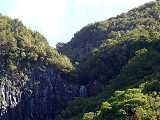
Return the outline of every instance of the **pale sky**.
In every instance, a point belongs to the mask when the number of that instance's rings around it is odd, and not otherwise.
[[[126,12],[131,9],[138,6],[150,1],[154,1],[152,0],[0,0],[0,13],[11,17],[20,19],[24,24],[25,25],[33,30],[39,31],[42,34],[47,38],[51,46],[55,46],[57,42],[68,42],[73,36],[73,34],[89,23],[95,23],[93,22],[104,20],[110,17],[113,17],[121,13]]]

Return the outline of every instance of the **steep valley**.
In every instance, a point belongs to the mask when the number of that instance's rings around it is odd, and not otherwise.
[[[143,5],[133,9],[126,13],[123,13],[117,16],[104,21],[97,22],[86,26],[76,33],[69,43],[58,43],[56,48],[50,47],[45,37],[44,38],[39,32],[30,30],[30,29],[23,25],[23,23],[17,19],[12,19],[6,16],[1,15],[0,18],[0,120],[160,120],[160,1],[156,1],[147,3]]]

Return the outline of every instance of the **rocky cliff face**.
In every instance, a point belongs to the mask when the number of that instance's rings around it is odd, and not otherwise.
[[[55,71],[55,70],[51,68],[47,68],[46,72],[41,71],[37,71],[35,70],[31,71],[28,80],[24,82],[20,77],[18,73],[11,73],[11,77],[12,76],[10,80],[6,76],[1,84],[0,90],[2,99],[1,108],[0,110],[1,114],[0,120],[4,120],[53,120],[55,115],[60,112],[63,107],[64,107],[65,103],[73,97],[78,95],[78,86],[76,85],[67,84],[67,80],[65,79],[65,75],[61,72]]]
[[[69,76],[70,72],[74,70],[74,68],[71,63],[69,59],[65,56],[57,52],[57,50],[49,46],[46,39],[38,32],[34,32],[24,26],[21,22],[16,19],[11,19],[5,16],[0,16],[0,77],[0,120],[53,120],[56,114],[60,112],[63,107],[65,106],[67,101],[78,95],[78,85],[71,84]]]

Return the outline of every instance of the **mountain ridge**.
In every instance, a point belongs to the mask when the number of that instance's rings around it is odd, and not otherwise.
[[[87,26],[81,29],[69,43],[63,45],[61,49],[57,49],[64,54],[70,57],[74,64],[77,69],[80,84],[86,85],[88,91],[89,97],[81,98],[77,98],[69,102],[67,107],[63,110],[61,114],[57,116],[57,120],[110,120],[108,119],[117,120],[147,120],[160,120],[159,105],[159,90],[160,92],[159,83],[159,70],[160,66],[159,55],[160,25],[159,27],[160,17],[160,4],[159,0],[154,2],[150,2],[143,5],[130,11],[104,21]],[[94,28],[99,28],[103,30],[102,34],[105,33],[105,35],[99,38],[99,31]],[[87,42],[91,45],[82,44]],[[83,31],[87,29],[87,33]],[[92,34],[96,35],[93,38]],[[100,42],[97,46],[97,41]],[[86,52],[86,49],[91,50]],[[100,24],[99,26],[96,24]]]
[[[149,14],[149,12],[153,12],[148,10],[156,4],[160,3],[159,2],[160,1],[155,2],[150,2],[133,9],[128,12],[120,14],[115,17],[112,17],[106,20],[90,24],[89,24],[74,34],[74,37],[67,43],[63,43],[63,45],[57,48],[59,51],[66,55],[74,61],[81,61],[81,55],[84,60],[86,56],[90,54],[93,49],[99,47],[101,43],[102,44],[105,39],[108,39],[114,36],[115,37],[111,32],[115,32],[119,31],[119,33],[114,33],[119,35],[122,34],[123,34],[128,31],[125,31],[125,29],[129,30],[130,29],[137,28],[136,23],[133,22],[137,20],[135,19],[147,18],[147,15],[145,15],[140,13],[136,14],[135,10],[136,11],[143,9],[146,10],[146,14]],[[149,18],[158,19],[159,19],[159,14],[155,13],[158,11],[152,11],[155,12],[153,16],[152,13]],[[121,21],[121,19],[123,20],[125,16],[129,16],[131,18],[125,18],[127,21],[127,19],[130,21],[123,22],[125,21]],[[124,27],[116,28],[116,26],[120,26],[121,25]],[[132,20],[133,24],[131,22]],[[82,50],[82,55],[81,53]],[[129,15],[127,14],[131,14]],[[131,15],[132,14],[132,17]],[[130,23],[127,23],[128,22]],[[118,30],[119,29],[121,30]],[[88,32],[85,32],[86,31]],[[86,50],[83,50],[84,49]]]

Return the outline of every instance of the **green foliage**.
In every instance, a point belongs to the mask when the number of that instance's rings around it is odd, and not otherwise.
[[[132,89],[128,89],[124,91],[115,91],[114,95],[107,101],[103,102],[100,108],[100,109],[95,112],[91,112],[85,113],[83,117],[82,116],[82,120],[106,120],[110,119],[114,120],[121,119],[129,119],[146,120],[155,120],[159,119],[160,115],[159,111],[158,113],[157,111],[160,106],[160,94],[155,94],[157,95],[153,96],[150,94],[146,94],[142,93],[142,92],[144,88],[134,88]]]
[[[8,69],[12,71],[16,70],[17,68],[17,66],[13,64],[10,64]]]
[[[114,39],[116,40],[125,35],[128,34],[128,39],[129,37],[137,39],[141,38],[144,39],[148,38],[149,34],[150,34],[148,30],[148,29],[152,29],[155,32],[159,31],[159,13],[160,13],[159,9],[160,3],[158,2],[151,2],[149,3],[144,5],[138,8],[133,9],[126,13],[124,13],[115,17],[113,17],[107,20],[94,23],[95,24],[90,24],[86,26],[76,33],[69,43],[65,44],[59,48],[57,49],[60,51],[71,58],[73,62],[74,61],[80,61],[82,62],[86,60],[86,59],[91,53],[94,48],[98,48],[103,42],[104,44],[104,40],[110,39]]]
[[[14,90],[17,86],[13,83],[18,79],[28,81],[28,71],[37,70],[44,72],[49,68],[67,73],[75,70],[75,68],[72,64],[71,61],[75,63],[76,69],[75,78],[79,80],[78,83],[83,84],[88,84],[90,90],[89,95],[94,93],[99,95],[86,98],[76,98],[68,103],[67,107],[63,110],[61,114],[57,116],[56,120],[125,120],[129,119],[140,120],[156,120],[160,119],[160,72],[160,28],[159,20],[160,8],[160,2],[156,1],[157,2],[151,2],[140,7],[132,10],[127,13],[125,13],[107,20],[88,25],[74,35],[74,37],[69,43],[58,45],[58,50],[69,57],[64,56],[55,49],[49,46],[47,40],[38,32],[33,32],[25,27],[19,20],[15,19],[13,20],[5,16],[0,16],[0,63],[1,61],[0,71],[3,75],[7,74],[7,78],[0,80],[1,83],[5,82],[8,85]],[[92,89],[94,84],[98,89]],[[4,99],[0,97],[0,103]],[[98,94],[102,90],[104,91],[100,94]],[[8,74],[12,73],[12,76]],[[14,74],[17,77],[13,77]]]
[[[145,88],[143,89],[145,93],[148,92],[152,92],[157,91],[155,92],[160,92],[160,81],[158,80],[151,80],[153,81],[148,83],[148,82],[145,83],[143,87]]]
[[[83,120],[93,120],[94,116],[94,112],[88,112],[90,113],[85,113],[82,119]]]
[[[57,50],[51,48],[48,44],[47,40],[38,32],[33,32],[29,29],[26,28],[22,23],[22,22],[17,19],[13,19],[13,20],[9,18],[4,16],[0,16],[0,42],[1,40],[0,47],[0,55],[3,62],[2,64],[8,64],[5,66],[8,66],[9,70],[14,71],[18,69],[19,65],[16,64],[18,63],[22,63],[28,61],[29,64],[38,63],[36,62],[41,63],[42,67],[44,63],[45,66],[53,66],[61,71],[68,72],[74,69],[69,59],[65,56],[57,52]]]
[[[111,105],[106,101],[107,102],[103,102],[101,107],[101,111],[102,110],[106,111],[112,109]]]
[[[79,79],[79,83],[89,85],[90,89],[90,96],[94,92],[99,95],[93,97],[85,98],[77,102],[76,99],[70,102],[66,108],[62,113],[70,112],[66,116],[62,116],[63,120],[70,120],[78,116],[76,119],[83,120],[126,120],[130,119],[137,120],[156,120],[160,119],[160,115],[159,111],[160,107],[160,86],[159,82],[160,78],[160,34],[159,30],[160,26],[159,21],[160,5],[160,1],[151,2],[130,11],[104,21],[89,25],[80,30],[68,44],[64,44],[58,50],[70,57],[75,63],[79,62],[74,66],[76,66]],[[100,88],[106,87],[108,91],[100,97],[101,91],[106,92],[104,88],[99,91],[91,88],[95,85]],[[99,105],[92,106],[93,103]],[[112,96],[107,93],[111,93],[113,92]],[[100,83],[100,86],[97,84]],[[94,81],[98,81],[97,83]],[[75,112],[71,111],[74,110]]]
[[[129,61],[127,65],[123,67],[123,68],[118,76],[112,81],[114,88],[123,88],[139,84],[139,83],[144,81],[146,78],[146,76],[157,73],[160,67],[159,63],[160,58],[160,54],[158,52],[154,51],[148,51],[148,53],[146,49],[143,49],[136,51],[136,56],[135,56],[131,59]]]

